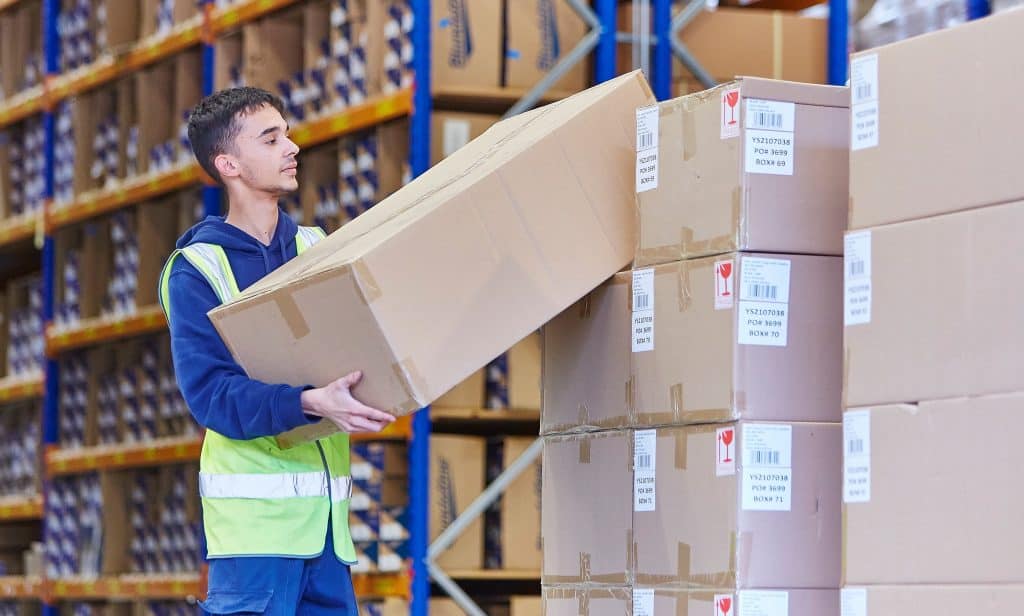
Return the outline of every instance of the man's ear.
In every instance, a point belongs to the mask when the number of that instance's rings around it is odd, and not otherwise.
[[[237,161],[231,156],[227,154],[221,154],[216,156],[214,162],[215,167],[222,178],[231,177],[237,177],[240,173],[240,167]]]

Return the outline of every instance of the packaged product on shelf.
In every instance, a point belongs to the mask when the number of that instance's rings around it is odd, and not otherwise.
[[[6,294],[0,294],[4,311],[8,315],[5,330],[0,336],[0,345],[6,344],[6,354],[0,375],[15,379],[28,378],[40,374],[43,367],[44,348],[45,344],[42,317],[42,293],[41,280],[37,275],[13,280],[6,285]]]
[[[68,355],[61,363],[60,368],[61,377],[60,381],[59,418],[59,439],[62,448],[79,448],[87,445],[87,423],[89,376],[85,354]]]
[[[502,61],[502,4],[485,0],[431,0],[431,39],[432,43],[431,56],[432,64],[431,73],[432,85],[435,90],[462,87],[496,88],[500,86]]]
[[[500,120],[500,116],[490,114],[441,111],[434,111],[431,115],[431,165],[436,164],[482,134],[489,128]]]
[[[22,497],[38,494],[40,490],[40,467],[39,449],[41,437],[40,403],[18,403],[7,408],[0,420],[0,433],[7,435],[7,445],[0,452],[0,497]]]
[[[505,86],[527,90],[543,79],[559,61],[565,58],[583,38],[588,31],[588,25],[567,2],[546,0],[538,2],[529,0],[509,0],[505,5],[505,24],[506,50],[504,60]],[[569,68],[563,77],[552,85],[552,90],[561,93],[573,93],[584,89],[589,83],[588,72],[589,64],[585,57]]]

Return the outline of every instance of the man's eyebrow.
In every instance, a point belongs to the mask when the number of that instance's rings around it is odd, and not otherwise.
[[[258,138],[261,138],[269,134],[281,131],[281,127],[277,126],[273,126],[265,129],[259,134]],[[285,131],[286,133],[288,128],[286,124]]]

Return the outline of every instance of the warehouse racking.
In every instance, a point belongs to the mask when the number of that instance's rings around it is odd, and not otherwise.
[[[593,8],[579,0],[566,0],[590,25],[589,35],[531,90],[436,92],[430,86],[430,0],[409,0],[416,20],[412,35],[416,87],[376,98],[297,126],[292,134],[300,146],[314,146],[399,118],[409,118],[409,169],[414,177],[429,167],[430,115],[435,99],[459,108],[481,104],[502,108],[509,116],[551,99],[546,93],[565,68],[593,53],[594,81],[600,82],[615,76],[617,42],[625,39],[654,52],[649,74],[658,99],[669,98],[673,56],[710,86],[711,78],[675,36],[706,3],[697,0],[681,4],[673,16],[672,0],[644,0],[640,4],[653,15],[650,31],[617,33],[616,23],[617,0],[594,0]],[[443,571],[429,561],[476,515],[480,515],[510,481],[540,453],[538,445],[531,448],[484,492],[432,547],[428,545],[429,436],[433,430],[457,432],[476,429],[513,431],[537,424],[536,414],[427,409],[399,422],[379,437],[409,441],[410,570],[406,573],[357,575],[356,591],[363,596],[394,596],[410,598],[413,615],[426,614],[431,578],[472,614],[480,610],[457,585],[538,582],[539,573],[508,571]],[[163,37],[146,39],[119,56],[104,56],[80,70],[60,74],[57,18],[60,0],[33,0],[41,3],[46,76],[40,84],[0,102],[0,129],[32,117],[41,117],[45,133],[45,197],[54,197],[55,108],[62,100],[102,87],[189,49],[201,49],[203,94],[214,90],[215,44],[218,37],[252,21],[295,4],[300,0],[244,0],[221,8],[205,1],[198,20]],[[72,353],[163,332],[167,325],[159,308],[148,305],[126,316],[85,318],[72,327],[46,330],[44,376],[0,382],[0,407],[22,402],[42,402],[43,472],[46,484],[55,478],[86,473],[151,467],[198,460],[201,437],[185,436],[120,446],[62,449],[59,445],[60,358]],[[121,183],[112,189],[88,191],[57,208],[50,199],[44,208],[30,215],[0,220],[0,279],[28,272],[24,263],[41,260],[44,322],[52,323],[55,315],[57,232],[133,206],[148,207],[148,202],[186,188],[202,186],[202,205],[206,214],[221,213],[222,194],[205,181],[196,163]],[[55,615],[59,601],[90,599],[161,599],[203,595],[204,581],[202,573],[156,576],[122,575],[83,579],[0,577],[0,598],[42,599],[44,613]],[[846,0],[830,0],[828,81],[846,82],[848,14]],[[0,523],[33,520],[49,523],[44,514],[43,492],[26,498],[0,500]],[[795,0],[773,3],[775,8],[800,9],[819,2]],[[971,18],[988,13],[985,0],[968,0]],[[0,0],[0,11],[15,7],[23,0]]]

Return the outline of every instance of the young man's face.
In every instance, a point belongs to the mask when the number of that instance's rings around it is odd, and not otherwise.
[[[293,192],[298,189],[296,156],[300,148],[287,137],[287,124],[279,112],[271,106],[267,105],[255,112],[239,117],[241,128],[235,140],[235,157],[238,163],[239,179],[251,190],[277,195]]]

